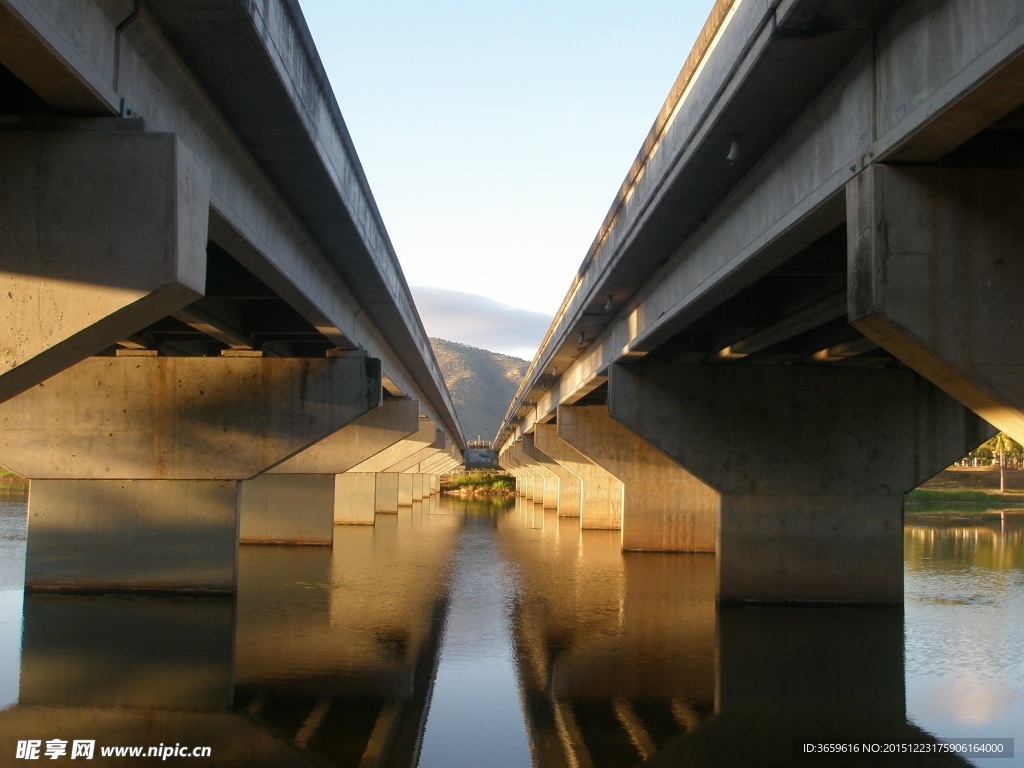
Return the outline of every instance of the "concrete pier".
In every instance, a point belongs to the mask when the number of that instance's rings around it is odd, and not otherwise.
[[[387,400],[357,417],[349,424],[272,468],[265,474],[242,483],[240,543],[329,544],[333,541],[333,525],[337,523],[374,524],[374,475],[362,473],[344,475],[349,469],[369,459],[416,432],[419,425],[418,402],[408,399]]]
[[[239,481],[280,462],[379,404],[380,366],[375,359],[166,358],[144,357],[90,358],[0,405],[0,462],[33,481],[30,493],[26,589],[234,592],[239,520]]]
[[[557,510],[559,506],[559,475],[551,470],[544,464],[533,457],[525,449],[523,441],[517,441],[511,450],[515,459],[537,478],[537,487],[540,491],[535,494],[534,500],[541,504],[543,508]]]
[[[549,472],[557,477],[558,489],[558,498],[557,509],[559,517],[580,517],[582,500],[582,484],[579,478],[563,467],[536,446],[536,436],[528,434],[523,437],[521,448],[522,452]]]
[[[555,424],[537,424],[534,433],[535,445],[567,470],[580,479],[581,507],[580,524],[583,529],[621,529],[624,491],[623,483],[603,468],[592,461],[558,435]]]
[[[433,420],[420,417],[418,428],[414,433],[362,461],[346,471],[347,475],[370,474],[374,479],[374,509],[376,513],[397,513],[400,506],[410,506],[412,501],[412,486],[411,475],[404,483],[401,478],[406,469],[417,464],[423,457],[432,455],[435,450],[429,448],[440,440],[443,445],[444,435],[439,433]],[[342,484],[354,483],[365,490],[370,482],[366,479],[343,479]],[[366,523],[371,522],[366,513],[352,512],[357,519],[346,521]]]
[[[704,493],[721,499],[718,547],[718,595],[720,601],[903,602],[902,506],[904,494],[953,462],[993,433],[986,423],[912,371],[901,369],[715,366],[644,364],[613,367],[609,390],[608,414],[709,483]]]

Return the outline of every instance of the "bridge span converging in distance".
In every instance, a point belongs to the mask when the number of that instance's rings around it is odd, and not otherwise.
[[[784,2],[719,1],[704,27],[504,418],[493,446],[525,496],[591,528],[620,529],[623,551],[716,552],[719,601],[901,603],[903,599],[903,495],[1000,430],[1024,440],[1024,394],[1020,348],[1024,183],[1024,3],[1014,0],[978,3],[949,0],[788,0]]]
[[[296,0],[193,3],[103,0],[72,3],[2,0],[0,10],[0,239],[4,341],[0,355],[0,463],[31,480],[26,573],[27,590],[126,590],[232,594],[237,589],[238,541],[331,544],[335,522],[373,524],[375,511],[391,512],[438,491],[438,475],[460,464],[464,441],[457,415]]]

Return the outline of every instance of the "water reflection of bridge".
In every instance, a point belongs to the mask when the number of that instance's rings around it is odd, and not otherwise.
[[[716,562],[711,555],[621,555],[618,532],[580,530],[578,521],[525,502],[500,528],[502,552],[518,572],[522,587],[514,609],[515,642],[523,700],[536,766],[719,765],[786,765],[797,761],[797,744],[824,740],[854,742],[878,741],[935,743],[933,737],[907,721],[904,690],[903,617],[901,608],[843,608],[715,607]],[[964,765],[957,757],[927,764]],[[830,765],[846,763],[840,758],[830,758]]]
[[[212,766],[416,766],[440,655],[441,628],[448,613],[449,571],[463,524],[451,506],[434,502],[378,521],[376,526],[341,528],[334,548],[248,547],[242,550],[238,599],[130,598],[36,595],[26,597],[19,704],[0,714],[0,754],[12,754],[17,739],[95,739],[98,744],[182,744],[214,746]],[[581,530],[578,522],[521,502],[494,520],[497,549],[514,586],[509,615],[521,703],[535,766],[773,765],[796,762],[796,744],[820,741],[935,742],[933,737],[906,720],[903,611],[894,607],[825,608],[715,607],[715,557],[689,554],[621,554],[616,532]],[[929,757],[928,765],[963,765]]]
[[[459,519],[437,513],[436,500],[398,515],[383,515],[376,526],[340,527],[333,548],[244,547],[240,552],[238,599],[165,597],[128,598],[34,595],[26,596],[19,704],[0,715],[0,755],[14,755],[16,739],[94,739],[98,745],[212,745],[212,765],[279,766],[415,766],[437,663],[441,629],[447,609],[446,573],[458,535]]]

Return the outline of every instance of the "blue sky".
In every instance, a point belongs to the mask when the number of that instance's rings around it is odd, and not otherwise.
[[[713,4],[712,0],[554,1],[503,2],[299,0],[378,205],[429,334],[531,359],[553,313],[558,307]]]

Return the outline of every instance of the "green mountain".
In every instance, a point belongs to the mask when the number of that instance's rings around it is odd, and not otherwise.
[[[487,442],[493,439],[529,363],[521,359],[438,338],[429,338],[442,372],[467,440],[475,440],[479,437]]]

